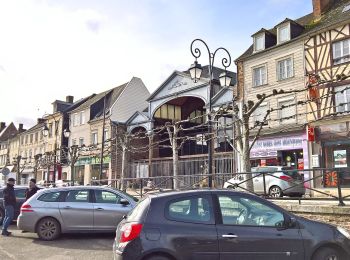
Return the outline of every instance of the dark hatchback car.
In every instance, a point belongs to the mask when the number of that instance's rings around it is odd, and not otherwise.
[[[18,219],[17,218],[20,213],[20,209],[22,205],[25,201],[25,192],[28,187],[24,186],[15,186],[15,191],[16,199],[17,201],[15,210],[14,219]],[[3,189],[6,187],[1,187],[0,190],[0,224],[2,224],[4,216],[3,194]]]
[[[350,259],[350,238],[348,232],[341,228],[326,224],[305,219],[294,215],[277,206],[270,202],[256,196],[239,192],[223,190],[197,190],[195,191],[177,191],[150,195],[141,201],[124,219],[118,226],[113,248],[114,258],[118,260],[197,260],[230,260],[234,259],[255,260],[310,260],[341,260]]]

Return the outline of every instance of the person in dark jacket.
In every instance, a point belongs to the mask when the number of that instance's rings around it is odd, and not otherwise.
[[[25,192],[26,201],[31,197],[39,190],[41,189],[36,186],[36,179],[32,178],[33,179],[30,179],[29,183],[29,187]]]
[[[12,233],[7,230],[12,221],[14,217],[14,211],[16,204],[16,199],[15,192],[14,188],[15,180],[14,178],[9,178],[7,181],[7,185],[5,189],[4,187],[3,194],[3,202],[5,210],[5,214],[3,222],[2,230],[2,234],[3,236],[7,236],[12,235],[10,234]]]

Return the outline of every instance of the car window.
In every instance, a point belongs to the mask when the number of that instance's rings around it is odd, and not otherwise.
[[[212,217],[212,208],[208,199],[204,197],[200,197],[194,196],[196,197],[191,197],[179,199],[174,201],[170,202],[166,208],[166,215],[168,219],[175,221],[187,222],[200,223],[207,223],[211,221]]]
[[[60,192],[48,192],[50,193],[45,193],[40,196],[39,196],[38,200],[40,201],[47,202],[58,202],[59,200]]]
[[[15,189],[15,194],[16,198],[25,198],[25,189]]]
[[[95,195],[96,203],[102,203],[117,204],[119,203],[122,197],[114,193],[108,191],[100,190],[95,190]]]
[[[284,218],[283,213],[278,211],[271,207],[253,199],[247,198],[243,198],[236,196],[225,196],[219,196],[219,201],[223,224],[230,225],[257,226],[282,227],[284,224]]]
[[[68,192],[66,197],[65,202],[89,202],[89,191],[87,190],[72,190]]]

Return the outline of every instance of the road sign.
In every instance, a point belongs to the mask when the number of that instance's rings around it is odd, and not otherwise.
[[[10,170],[6,167],[4,167],[1,172],[4,176],[7,176],[10,172]]]

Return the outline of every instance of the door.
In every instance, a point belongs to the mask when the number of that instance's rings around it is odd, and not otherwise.
[[[75,189],[73,190],[69,190],[64,201],[59,203],[60,214],[61,214],[65,230],[93,230],[93,204],[91,200],[90,191],[86,189],[81,189],[77,190]]]
[[[20,213],[20,209],[22,205],[25,201],[25,193],[26,189],[19,189],[15,188],[16,203],[15,212],[15,216],[13,217],[17,218],[17,217]]]
[[[102,230],[100,231],[107,230],[114,231],[119,223],[122,219],[124,215],[125,215],[132,209],[132,205],[123,205],[119,202],[123,197],[116,193],[105,190],[99,189],[94,191],[95,200],[93,204],[94,210],[94,230]]]
[[[251,175],[255,178],[253,178],[254,190],[255,193],[259,193],[260,194],[264,192],[263,183],[263,175],[261,174],[261,170],[258,168],[256,172]]]
[[[165,212],[162,207],[158,209],[159,214],[165,213],[166,222],[160,221],[159,223],[155,223],[155,227],[159,229],[162,236],[161,240],[164,241],[165,247],[171,247],[172,250],[176,252],[178,258],[185,260],[219,260],[217,235],[212,204],[211,196],[200,195],[196,196],[190,196],[186,195],[167,202],[165,205]]]
[[[266,201],[249,195],[241,195],[223,194],[218,196],[219,211],[221,214],[221,219],[217,225],[217,229],[219,242],[220,260],[233,260],[237,259],[254,260],[282,260],[286,259],[291,260],[297,260],[304,259],[304,254],[302,238],[298,228],[285,228],[285,214]]]

